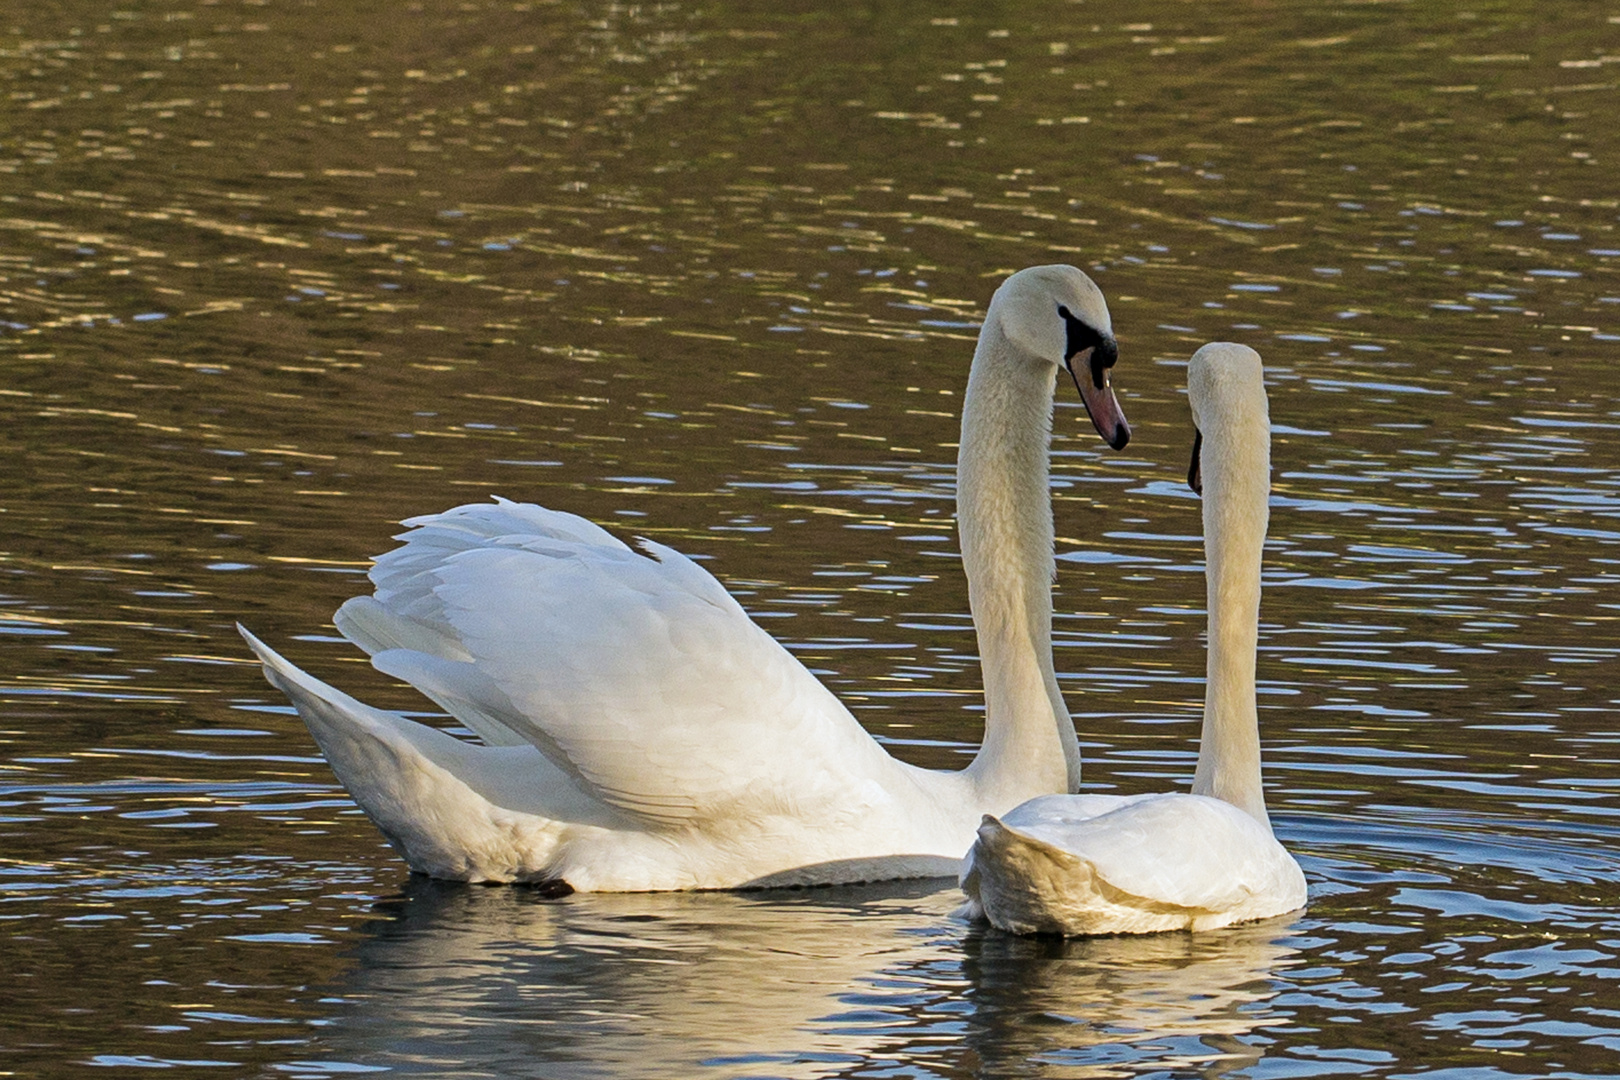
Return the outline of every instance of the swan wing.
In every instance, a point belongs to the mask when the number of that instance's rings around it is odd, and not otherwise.
[[[755,624],[707,570],[668,547],[646,541],[640,553],[574,515],[503,501],[410,520],[403,546],[379,558],[372,575],[377,594],[365,603],[346,605],[338,626],[369,650],[377,667],[412,682],[496,745],[509,738],[528,742],[603,802],[649,821],[672,825],[742,813],[799,815],[835,805],[852,814],[879,798],[897,765],[802,664]]]

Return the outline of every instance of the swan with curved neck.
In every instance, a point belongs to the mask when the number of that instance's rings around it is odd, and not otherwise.
[[[1198,759],[1191,792],[1120,796],[1061,794],[1037,797],[1002,817],[986,816],[961,878],[969,900],[962,913],[1013,932],[1088,935],[1210,929],[1295,911],[1306,902],[1306,883],[1297,862],[1274,838],[1263,797],[1255,677],[1262,552],[1269,515],[1269,419],[1259,355],[1245,346],[1217,342],[1200,348],[1189,364],[1188,391],[1197,433],[1188,483],[1203,496],[1208,632],[1206,698]]]
[[[958,521],[986,693],[985,742],[962,772],[927,771],[893,759],[804,667],[758,627],[710,574],[672,549],[645,541],[639,553],[579,516],[501,500],[410,520],[401,546],[375,561],[372,594],[345,602],[333,621],[384,672],[409,682],[482,739],[478,745],[362,703],[299,670],[244,630],[270,681],[290,696],[342,783],[415,871],[459,881],[540,881],[559,891],[626,891],[747,887],[955,875],[982,814],[1001,813],[1033,796],[1076,789],[1080,751],[1053,672],[1050,641],[1053,526],[1047,480],[1055,376],[1067,367],[1100,435],[1117,450],[1130,435],[1107,378],[1117,354],[1105,301],[1093,281],[1072,266],[1042,266],[1017,272],[996,291],[983,323],[964,401],[958,475]]]

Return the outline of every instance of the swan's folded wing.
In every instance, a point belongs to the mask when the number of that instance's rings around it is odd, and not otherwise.
[[[824,794],[844,813],[860,813],[861,800],[849,795],[898,767],[805,667],[758,627],[708,572],[671,549],[648,543],[645,555],[587,533],[444,534],[465,524],[438,515],[407,535],[406,551],[425,528],[438,559],[425,550],[395,561],[378,582],[378,602],[456,642],[448,663],[411,660],[407,651],[377,652],[378,664],[407,677],[419,670],[432,697],[516,731],[612,806],[652,821],[673,824],[729,814],[805,813]],[[513,504],[496,508],[510,517]]]
[[[1089,862],[1097,878],[1122,894],[1192,911],[1227,912],[1259,893],[1276,893],[1298,874],[1297,865],[1266,828],[1238,808],[1216,799],[1184,794],[1158,794],[1086,804],[1085,797],[1053,796],[1028,801],[1001,819],[1003,826]]]

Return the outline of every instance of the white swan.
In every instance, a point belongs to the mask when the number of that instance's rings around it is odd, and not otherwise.
[[[1051,795],[1034,798],[1000,818],[986,816],[963,871],[962,886],[970,899],[961,912],[1012,932],[1087,935],[1211,929],[1297,910],[1306,902],[1306,882],[1298,864],[1273,836],[1263,797],[1255,679],[1261,561],[1268,517],[1269,419],[1259,355],[1245,346],[1214,342],[1199,349],[1189,363],[1188,390],[1197,433],[1188,483],[1202,492],[1209,622],[1205,711],[1192,792],[1133,796]]]
[[[1035,795],[1077,788],[1079,747],[1053,672],[1050,641],[1053,526],[1047,479],[1054,375],[1067,365],[1099,432],[1116,449],[1130,434],[1107,379],[1117,353],[1105,300],[1091,279],[1071,266],[1043,266],[1014,273],[995,293],[983,322],[964,402],[958,473],[959,532],[986,693],[986,731],[980,752],[960,773],[924,770],[893,759],[801,664],[756,625],[708,572],[668,547],[643,541],[643,555],[575,515],[503,501],[412,519],[402,546],[379,558],[371,573],[376,595],[348,600],[333,621],[382,671],[412,684],[483,738],[480,746],[364,704],[302,672],[243,630],[272,683],[290,696],[338,777],[414,870],[450,880],[544,882],[559,891],[629,891],[743,887],[955,875],[982,814],[1003,812]]]

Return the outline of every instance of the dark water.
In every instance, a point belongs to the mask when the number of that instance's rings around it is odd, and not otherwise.
[[[13,4],[0,19],[0,941],[0,1073],[59,1076],[165,1068],[189,1075],[717,1076],[1590,1076],[1620,1073],[1620,480],[1620,133],[1620,14],[1575,2],[913,5],[207,2]],[[1160,790],[1190,776],[1203,667],[1197,505],[1181,486],[1189,443],[1181,365],[1205,339],[1243,340],[1266,356],[1277,441],[1259,674],[1272,815],[1309,875],[1313,902],[1299,918],[1209,935],[1067,943],[1010,939],[952,923],[949,882],[775,894],[537,898],[520,889],[450,888],[412,879],[331,778],[301,725],[249,664],[232,625],[241,619],[307,668],[377,703],[425,713],[426,703],[367,669],[327,622],[401,518],[500,493],[571,510],[698,555],[902,757],[958,765],[978,739],[977,673],[950,516],[957,407],[978,314],[1000,275],[1055,259],[1086,267],[1108,293],[1123,353],[1116,380],[1137,435],[1123,455],[1104,451],[1071,397],[1057,415],[1058,660],[1096,791]]]

